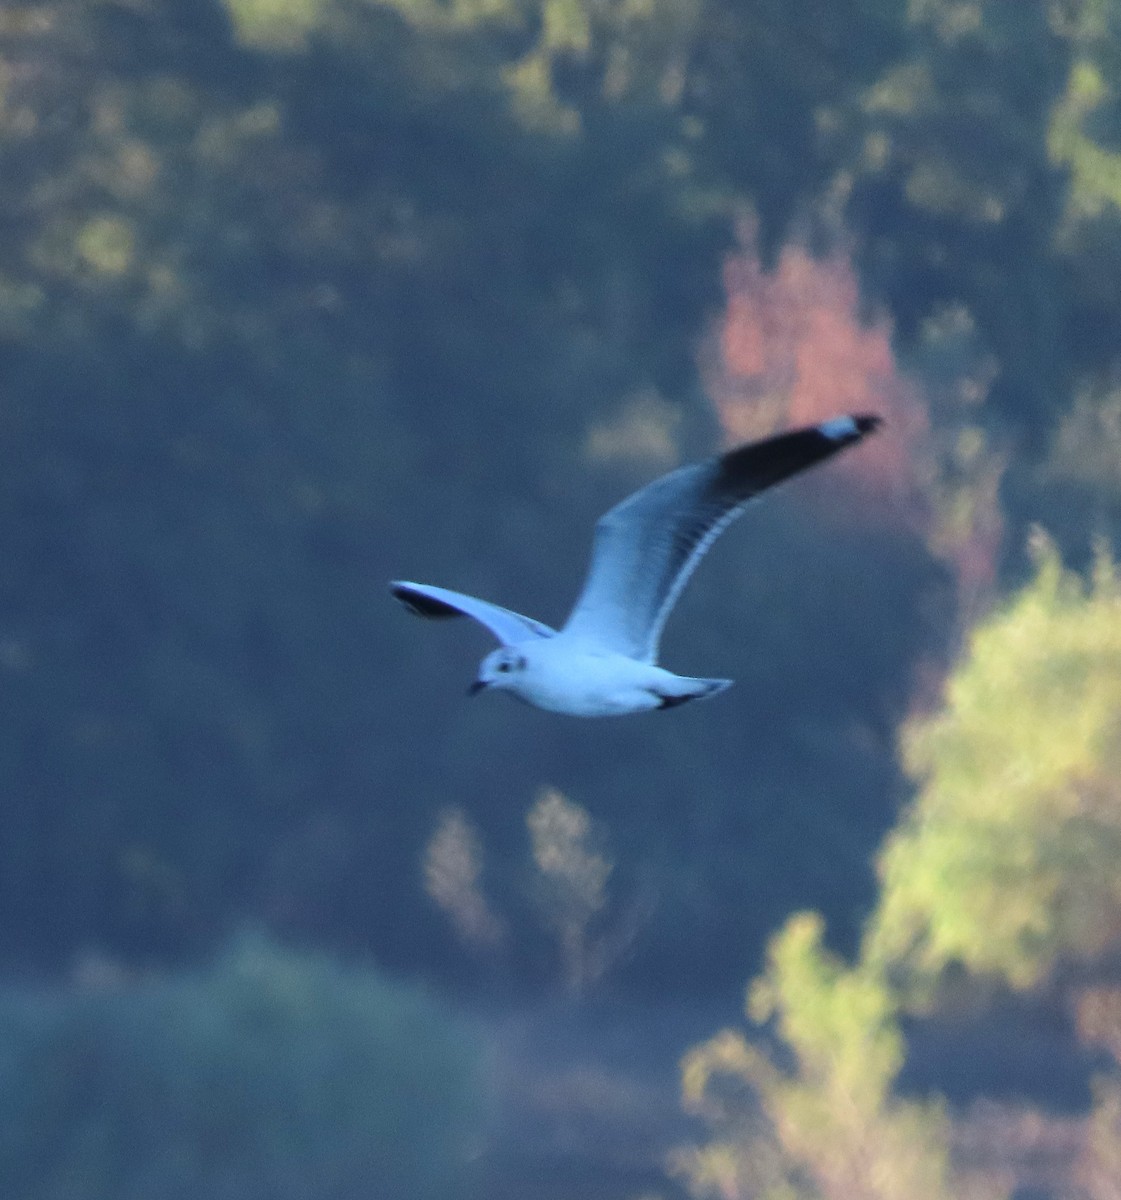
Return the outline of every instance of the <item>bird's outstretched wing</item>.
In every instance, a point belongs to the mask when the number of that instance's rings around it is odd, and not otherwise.
[[[543,623],[477,598],[438,586],[399,581],[390,584],[392,594],[414,614],[428,618],[442,618],[469,616],[487,628],[502,645],[513,645],[533,637],[543,638],[554,636],[556,631]]]
[[[562,631],[642,661],[653,662],[664,623],[695,567],[718,536],[760,492],[856,443],[879,426],[881,418],[867,415],[842,417],[739,447],[702,463],[677,469],[645,486],[608,511],[597,523],[589,572],[582,591]]]

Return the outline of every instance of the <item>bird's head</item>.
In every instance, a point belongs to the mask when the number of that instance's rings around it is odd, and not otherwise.
[[[526,657],[516,649],[509,647],[502,647],[487,655],[482,661],[475,681],[469,687],[468,694],[474,696],[488,687],[503,690],[513,690],[526,666]]]

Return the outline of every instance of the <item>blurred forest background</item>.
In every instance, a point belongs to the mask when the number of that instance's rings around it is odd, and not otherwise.
[[[364,1197],[554,1200],[1116,1200],[1121,1194],[1121,577],[1112,558],[1121,538],[1121,1],[1061,0],[2,0],[0,41],[0,1192],[17,1200],[348,1200]],[[595,516],[635,485],[720,446],[854,409],[886,416],[881,436],[754,510],[705,563],[666,632],[667,665],[739,680],[719,702],[621,722],[579,723],[462,693],[489,641],[479,629],[413,624],[385,591],[393,576],[445,583],[557,623],[577,588]]]

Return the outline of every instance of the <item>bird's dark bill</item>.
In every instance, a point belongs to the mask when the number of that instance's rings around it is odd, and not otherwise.
[[[476,680],[470,684],[467,690],[467,696],[474,696],[483,690],[488,686],[485,680]]]

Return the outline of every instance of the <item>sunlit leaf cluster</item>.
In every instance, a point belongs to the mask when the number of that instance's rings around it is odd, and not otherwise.
[[[756,1027],[752,1040],[728,1030],[691,1051],[682,1064],[685,1105],[709,1116],[718,1133],[713,1141],[681,1158],[679,1165],[696,1195],[743,1200],[760,1195],[770,1200],[938,1200],[967,1194],[951,1169],[947,1148],[947,1124],[937,1104],[898,1099],[891,1092],[903,1058],[903,1042],[896,1020],[897,998],[883,976],[864,963],[850,968],[822,946],[823,922],[813,913],[793,917],[771,943],[766,971],[750,989],[747,1013]],[[770,1053],[756,1040],[769,1022],[781,1048]],[[751,1088],[746,1096],[729,1085]]]
[[[1000,973],[1019,986],[1033,982],[1062,959],[1093,956],[1114,945],[1121,929],[1121,889],[1115,868],[1121,854],[1121,793],[1118,789],[1121,743],[1121,589],[1112,561],[1102,552],[1088,583],[1063,569],[1055,547],[1039,539],[1035,580],[974,630],[965,661],[949,682],[944,711],[912,722],[905,735],[906,760],[921,788],[913,807],[889,839],[881,857],[882,899],[870,929],[868,946],[873,962],[902,962],[928,977],[956,961],[975,971]]]

